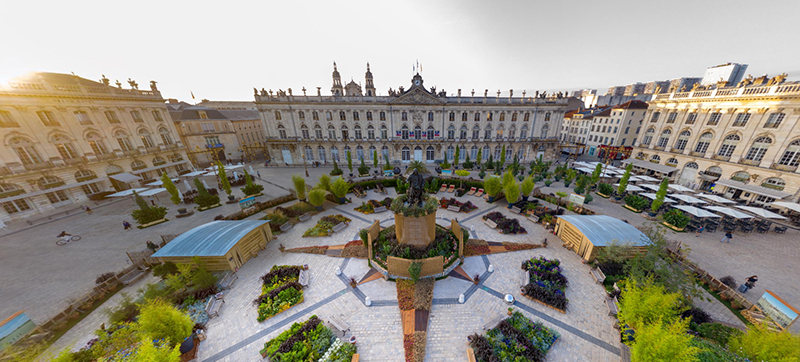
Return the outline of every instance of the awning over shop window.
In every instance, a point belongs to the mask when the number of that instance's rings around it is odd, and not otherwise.
[[[104,181],[100,179],[93,179],[90,180],[74,184],[60,186],[44,190],[39,190],[27,193],[17,195],[2,199],[0,199],[0,202],[5,202],[17,200],[40,195],[52,192],[60,191],[95,183]]]
[[[716,186],[724,186],[744,191],[774,198],[778,199],[782,199],[791,196],[791,194],[768,188],[756,185],[746,184],[742,182],[731,180],[721,179],[716,181]]]
[[[142,180],[142,178],[126,172],[125,172],[117,174],[111,175],[108,177],[111,178],[120,182],[127,183],[129,183],[135,181]]]
[[[665,174],[669,174],[678,170],[677,168],[669,166],[663,165],[641,160],[633,159],[629,159],[622,161],[623,164],[632,163],[634,167],[642,168]]]
[[[133,173],[138,174],[150,171],[164,168],[181,164],[189,162],[186,160],[182,160],[176,162],[168,163],[157,166],[142,169],[134,171],[132,171]]]

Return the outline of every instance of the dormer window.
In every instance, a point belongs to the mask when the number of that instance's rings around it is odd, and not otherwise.
[[[208,119],[208,117],[206,111],[198,111],[198,112],[200,119]]]

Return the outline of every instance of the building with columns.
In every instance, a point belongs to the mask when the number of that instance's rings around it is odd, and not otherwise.
[[[349,150],[355,163],[361,158],[371,161],[375,152],[382,161],[385,155],[391,160],[400,162],[421,161],[429,163],[447,158],[452,161],[456,146],[461,148],[460,157],[474,159],[481,148],[484,161],[491,154],[497,160],[504,145],[509,163],[515,154],[522,160],[530,160],[541,155],[547,160],[556,156],[560,123],[569,107],[578,108],[579,102],[570,102],[567,96],[540,94],[531,97],[522,92],[522,97],[513,97],[513,89],[507,96],[489,95],[488,89],[481,95],[462,95],[461,89],[453,96],[424,85],[424,79],[418,74],[412,77],[409,88],[389,89],[388,96],[377,96],[373,76],[367,64],[364,88],[352,81],[344,85],[334,62],[333,81],[330,95],[323,96],[319,86],[315,95],[308,95],[304,87],[302,95],[292,93],[291,89],[275,93],[262,89],[253,96],[266,131],[266,141],[273,161],[281,165],[289,165],[316,162],[331,163],[334,158],[341,164]]]
[[[158,178],[163,171],[174,176],[190,167],[184,147],[179,138],[155,81],[150,81],[150,90],[139,90],[137,82],[128,79],[129,89],[123,89],[119,80],[113,87],[105,76],[98,82],[67,74],[40,72],[19,78],[0,88],[0,133],[3,143],[0,154],[0,219],[4,221],[34,217],[39,214],[78,208],[75,204],[91,199],[99,198],[108,193],[138,185],[137,179],[145,180]]]
[[[796,201],[800,195],[800,175],[797,168],[800,162],[800,82],[785,82],[785,73],[775,77],[745,78],[737,84],[719,84],[706,87],[695,85],[691,91],[679,91],[654,95],[646,114],[639,140],[632,154],[635,158],[647,162],[637,162],[644,170],[649,163],[676,169],[674,180],[683,185],[692,185],[707,190],[713,186],[716,193],[721,193],[728,197],[758,204],[765,204],[778,199]]]

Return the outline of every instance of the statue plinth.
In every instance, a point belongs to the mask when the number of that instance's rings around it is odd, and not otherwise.
[[[421,248],[427,247],[435,239],[436,225],[436,213],[434,212],[427,215],[418,217],[404,216],[400,214],[395,214],[395,228],[398,241],[401,244],[409,245]]]

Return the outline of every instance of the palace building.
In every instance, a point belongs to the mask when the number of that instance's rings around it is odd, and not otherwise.
[[[150,90],[139,90],[135,81],[128,79],[129,89],[124,89],[119,81],[113,87],[105,76],[98,82],[67,74],[49,73],[33,73],[28,76],[10,82],[7,87],[0,86],[0,135],[4,143],[0,151],[0,221],[30,218],[42,213],[78,210],[75,204],[90,199],[99,199],[111,192],[129,188],[137,183],[157,179],[163,171],[173,176],[190,168],[187,156],[155,81],[150,81]]]
[[[758,204],[766,204],[776,200],[797,201],[800,194],[800,175],[798,171],[800,158],[800,82],[785,82],[785,73],[775,77],[746,78],[733,85],[723,80],[715,85],[704,87],[697,83],[692,89],[654,95],[649,104],[638,142],[632,153],[636,159],[649,162],[637,162],[636,167],[647,170],[649,165],[658,164],[659,172],[675,170],[675,180],[681,184],[721,193],[728,197]]]
[[[349,151],[354,162],[364,159],[371,162],[376,153],[381,161],[386,157],[395,162],[421,161],[431,163],[445,159],[452,160],[457,146],[461,148],[460,158],[475,160],[480,148],[485,161],[489,155],[499,158],[503,145],[506,149],[506,159],[510,162],[515,154],[525,162],[542,155],[545,161],[556,156],[560,123],[567,109],[578,109],[580,101],[560,95],[549,95],[536,93],[536,97],[513,97],[513,89],[507,96],[489,95],[486,89],[482,95],[475,95],[474,89],[469,95],[455,94],[447,95],[446,91],[425,86],[422,76],[415,74],[408,89],[389,90],[388,95],[378,96],[368,63],[363,88],[353,80],[344,86],[334,63],[332,95],[321,95],[321,87],[317,87],[316,95],[308,95],[303,87],[303,95],[293,94],[291,89],[274,93],[263,89],[254,95],[256,105],[266,129],[266,141],[273,162],[289,165],[315,162],[330,163],[335,159],[340,165]]]

